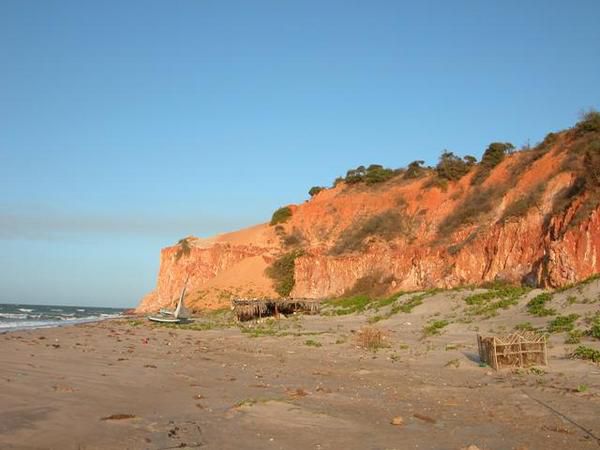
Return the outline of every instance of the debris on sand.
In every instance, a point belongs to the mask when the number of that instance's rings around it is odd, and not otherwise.
[[[131,414],[114,414],[109,416],[103,417],[100,420],[104,421],[121,420],[133,419],[137,417],[136,416]]]
[[[413,414],[414,417],[429,423],[433,423],[432,424],[436,423],[436,420],[430,417],[419,413],[417,413]]]
[[[404,423],[404,421],[402,417],[401,416],[397,416],[393,418],[390,423],[393,425],[398,426],[403,425]]]
[[[55,390],[53,391],[62,392],[74,392],[77,390],[73,388],[68,386],[59,385],[55,385],[51,387]]]
[[[308,391],[307,393],[303,388],[299,388],[295,389],[286,389],[288,396],[292,399],[296,399],[304,397],[308,395]]]

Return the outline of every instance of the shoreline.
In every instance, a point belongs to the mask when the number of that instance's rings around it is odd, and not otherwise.
[[[101,318],[87,319],[73,319],[72,321],[64,320],[60,322],[53,324],[31,325],[18,326],[12,327],[0,328],[0,335],[21,331],[29,331],[50,329],[55,328],[59,328],[71,326],[75,326],[105,321],[125,319],[128,317],[126,316],[122,316],[118,316]]]

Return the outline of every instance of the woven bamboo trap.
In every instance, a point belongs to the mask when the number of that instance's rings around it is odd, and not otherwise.
[[[541,365],[547,365],[547,349],[545,336],[527,330],[526,332],[514,333],[502,336],[491,336],[487,337],[477,336],[480,360],[486,363],[496,370],[503,368],[526,367]]]

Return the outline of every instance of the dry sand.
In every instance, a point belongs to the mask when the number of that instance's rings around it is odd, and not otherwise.
[[[541,372],[504,370],[496,373],[478,363],[475,333],[508,329],[522,321],[547,322],[548,318],[531,318],[520,304],[490,319],[460,324],[462,294],[446,293],[429,298],[409,314],[398,313],[375,325],[387,333],[387,347],[373,352],[356,347],[356,332],[377,312],[339,317],[298,316],[259,326],[256,338],[235,326],[201,331],[164,328],[141,321],[116,320],[77,326],[0,334],[0,448],[105,449],[157,449],[195,447],[214,449],[459,449],[474,445],[481,449],[598,449],[600,430],[600,366],[564,356],[574,347],[563,345],[564,334],[551,337],[550,364]],[[456,320],[438,336],[423,338],[422,326],[434,317]],[[573,308],[598,309],[598,303],[574,304]]]

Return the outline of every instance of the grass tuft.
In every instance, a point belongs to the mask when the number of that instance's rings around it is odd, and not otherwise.
[[[320,347],[323,345],[319,342],[311,339],[309,339],[304,342],[304,344],[307,346],[316,347]]]
[[[571,355],[574,358],[578,359],[589,360],[596,363],[600,362],[600,351],[583,345],[579,345],[574,351]]]
[[[384,340],[384,336],[383,331],[379,329],[374,327],[363,327],[357,334],[358,345],[363,348],[372,351],[376,351],[381,348],[385,347]]]
[[[491,289],[486,292],[471,295],[465,298],[465,301],[470,307],[467,312],[472,315],[491,317],[497,315],[499,309],[507,309],[512,306],[517,304],[520,297],[527,293],[530,289],[526,287],[514,286],[502,284],[491,285]]]
[[[446,320],[436,320],[425,326],[424,326],[423,330],[423,334],[426,336],[438,335],[442,333],[442,329],[449,325],[449,322]]]
[[[577,314],[571,314],[567,316],[558,316],[551,321],[547,328],[548,333],[553,333],[568,332],[574,329],[575,322],[580,316]]]
[[[540,317],[542,317],[556,314],[555,310],[550,308],[546,308],[544,305],[552,300],[552,295],[548,293],[542,293],[530,300],[527,304],[527,309],[530,314]]]

